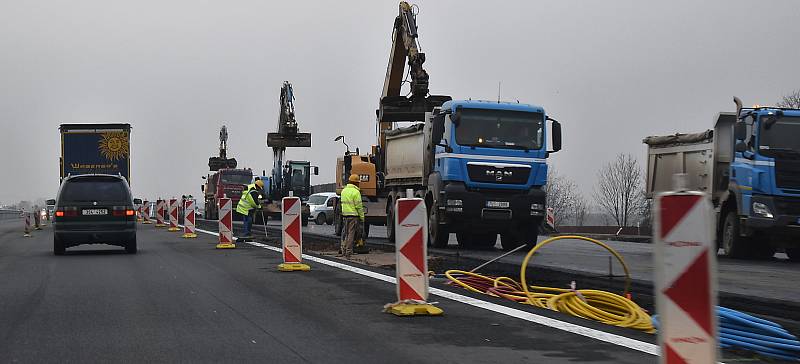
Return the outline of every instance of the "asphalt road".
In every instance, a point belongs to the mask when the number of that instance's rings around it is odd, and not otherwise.
[[[0,223],[0,362],[201,362],[426,363],[519,363],[523,362],[556,363],[582,362],[605,363],[653,363],[657,358],[648,354],[442,298],[438,305],[446,312],[443,317],[400,318],[380,311],[383,305],[394,300],[395,287],[388,283],[317,263],[311,272],[280,273],[276,269],[281,257],[276,252],[242,243],[236,250],[214,250],[216,238],[202,233],[198,239],[180,239],[180,235],[144,225],[139,227],[139,254],[127,255],[118,247],[92,245],[69,249],[66,256],[52,256],[52,233],[49,226],[26,239],[21,236],[19,220]],[[652,337],[576,320],[572,321],[652,342]],[[542,315],[559,315],[531,308]]]

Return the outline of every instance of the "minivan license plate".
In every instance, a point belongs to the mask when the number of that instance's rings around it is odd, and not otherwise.
[[[509,206],[509,202],[505,201],[487,201],[486,206],[486,207],[493,208],[508,208]]]
[[[107,209],[84,209],[82,212],[83,215],[107,215],[108,213]]]

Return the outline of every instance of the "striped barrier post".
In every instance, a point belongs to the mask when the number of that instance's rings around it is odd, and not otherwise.
[[[39,212],[38,208],[34,210],[33,215],[34,224],[35,230],[42,230],[40,223],[41,215],[40,210]]]
[[[169,226],[168,231],[173,232],[177,232],[181,230],[178,226],[178,200],[174,198],[169,199],[169,206],[168,204],[169,212]]]
[[[162,228],[166,226],[165,223],[165,200],[161,199],[157,199],[156,204],[156,222],[155,227],[158,228]]]
[[[143,221],[143,204],[141,204],[137,206],[136,211],[136,216],[137,222],[142,223]]]
[[[152,222],[150,219],[150,213],[151,209],[150,202],[146,200],[144,201],[143,202],[143,224],[152,224]]]
[[[555,230],[555,219],[554,212],[553,208],[548,207],[546,210],[546,223],[551,229]]]
[[[716,245],[714,237],[714,210],[707,195],[700,192],[667,192],[656,196],[654,208],[654,244],[656,305],[661,323],[658,334],[661,350],[660,363],[670,364],[687,363],[708,364],[717,363],[718,342],[716,304]]]
[[[194,199],[187,198],[184,203],[184,216],[185,214],[184,223],[184,231],[183,238],[195,238],[198,236],[195,232],[195,203]]]
[[[24,237],[30,237],[31,235],[31,220],[30,213],[24,212],[25,220]]]
[[[281,215],[282,229],[283,263],[278,266],[279,271],[309,271],[310,267],[302,262],[302,240],[301,217],[301,202],[299,197],[290,196],[282,198],[282,213]]]
[[[219,241],[215,248],[220,249],[230,249],[236,247],[233,241],[232,216],[232,203],[230,198],[225,197],[219,198],[218,207],[218,213],[219,219],[218,223],[219,237]]]
[[[444,311],[427,302],[428,296],[428,265],[427,258],[428,222],[425,202],[420,198],[401,198],[396,200],[395,207],[396,212],[394,221],[396,242],[396,282],[397,302],[385,306],[385,311],[400,316],[425,315],[441,315]]]

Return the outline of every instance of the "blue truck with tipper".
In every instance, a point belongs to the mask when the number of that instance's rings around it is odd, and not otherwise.
[[[793,260],[800,261],[800,137],[800,109],[761,107],[744,108],[739,98],[734,98],[737,112],[722,112],[717,115],[714,129],[699,133],[648,137],[643,140],[648,147],[647,193],[652,194],[672,189],[672,176],[677,173],[686,173],[687,188],[708,193],[715,207],[717,242],[727,256],[738,258],[770,258],[780,248]]]
[[[103,124],[61,124],[59,128],[61,136],[61,155],[59,159],[60,173],[60,179],[62,180],[69,175],[96,174],[103,174],[122,175],[130,184],[130,137],[131,125],[126,123],[105,123]]]

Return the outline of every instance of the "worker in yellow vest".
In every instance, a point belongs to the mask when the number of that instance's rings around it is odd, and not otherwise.
[[[353,246],[359,232],[364,221],[364,210],[359,186],[360,180],[359,175],[353,174],[348,178],[348,183],[341,193],[341,212],[343,219],[343,225],[341,245],[341,254],[348,259],[353,253]]]
[[[252,223],[254,219],[256,209],[261,209],[261,193],[263,192],[264,184],[262,180],[258,179],[252,184],[248,185],[246,189],[242,194],[237,205],[236,210],[239,214],[243,215],[243,222],[244,228],[242,234],[238,239],[252,239],[251,231]]]

